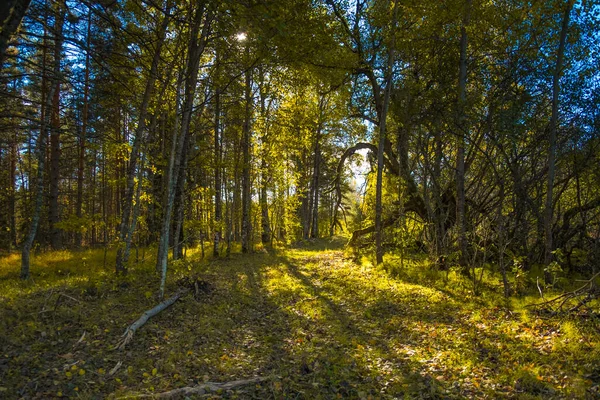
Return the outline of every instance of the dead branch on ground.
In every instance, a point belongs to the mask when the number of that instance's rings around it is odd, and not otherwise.
[[[122,350],[133,338],[133,336],[137,330],[145,324],[149,319],[158,314],[172,305],[178,300],[189,292],[191,290],[189,288],[185,288],[180,290],[174,295],[168,299],[160,303],[152,309],[148,310],[142,314],[142,316],[128,327],[123,334],[120,342],[116,345],[114,349]]]
[[[238,380],[222,383],[208,382],[194,386],[184,387],[161,393],[151,394],[145,394],[134,396],[129,396],[125,398],[156,398],[167,399],[195,395],[203,395],[211,392],[215,392],[225,390],[230,390],[251,384],[255,384],[267,380],[267,377],[253,377],[253,378]]]
[[[595,283],[596,278],[600,277],[600,272],[598,272],[589,279],[584,281],[583,285],[575,290],[564,293],[552,299],[538,303],[528,305],[527,307],[542,309],[548,309],[552,314],[556,314],[559,312],[566,311],[570,313],[578,311],[579,309],[600,296],[600,288]],[[576,303],[566,310],[563,309],[567,304],[575,302]]]

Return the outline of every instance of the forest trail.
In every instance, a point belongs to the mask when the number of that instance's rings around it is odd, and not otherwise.
[[[255,377],[266,377],[266,381],[218,394],[215,398],[268,399],[298,398],[311,399],[352,398],[358,399],[519,397],[561,398],[597,390],[598,385],[589,372],[598,347],[584,331],[555,322],[528,318],[439,283],[427,286],[410,282],[409,277],[395,278],[366,262],[357,264],[343,252],[341,239],[314,241],[298,247],[244,255],[235,252],[227,259],[200,261],[193,254],[188,261],[173,264],[167,293],[176,292],[179,278],[192,275],[208,283],[197,297],[187,296],[145,324],[124,351],[111,351],[126,327],[157,302],[151,290],[156,286],[152,263],[133,268],[129,277],[120,282],[108,271],[90,262],[84,271],[73,259],[51,264],[30,283],[19,283],[17,264],[12,272],[0,267],[0,290],[8,283],[18,286],[19,297],[3,290],[0,305],[0,341],[0,390],[3,398],[57,398],[61,397],[106,398],[157,393],[205,382],[228,382]]]

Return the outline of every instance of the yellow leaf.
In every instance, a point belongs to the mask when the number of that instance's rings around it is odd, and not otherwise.
[[[152,371],[152,375],[155,376],[156,375],[158,371],[157,368],[154,368]]]
[[[68,370],[65,374],[67,378],[71,378],[72,377],[72,373],[69,371]]]
[[[86,371],[83,369],[79,369],[78,374],[79,372],[80,377],[81,376],[85,375]]]

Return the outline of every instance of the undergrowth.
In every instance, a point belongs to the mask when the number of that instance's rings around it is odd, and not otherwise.
[[[160,392],[207,381],[224,382],[256,376],[268,376],[267,382],[230,392],[205,395],[214,398],[270,399],[393,398],[592,398],[597,396],[600,380],[599,321],[566,317],[542,318],[524,307],[534,299],[533,291],[504,302],[498,276],[484,274],[481,293],[476,296],[469,282],[454,271],[437,271],[424,259],[403,260],[402,267],[390,256],[382,267],[375,267],[366,259],[356,261],[342,252],[343,239],[304,242],[290,249],[266,249],[247,256],[236,253],[225,259],[201,258],[199,251],[189,251],[186,260],[171,263],[167,293],[176,292],[178,278],[194,275],[209,283],[210,289],[196,297],[187,296],[142,327],[124,351],[112,350],[127,326],[158,301],[155,296],[158,282],[150,249],[144,262],[132,263],[127,277],[117,278],[113,273],[114,253],[97,250],[51,252],[32,258],[32,279],[23,282],[18,279],[19,257],[11,254],[0,259],[0,398],[115,398]]]

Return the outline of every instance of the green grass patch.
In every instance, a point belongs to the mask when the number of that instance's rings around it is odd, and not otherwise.
[[[497,277],[484,275],[485,290],[477,297],[468,282],[453,271],[433,271],[425,259],[404,259],[401,269],[390,259],[380,268],[367,261],[358,263],[342,251],[343,239],[308,241],[288,249],[268,249],[249,255],[234,253],[227,259],[200,258],[200,251],[189,251],[186,261],[171,263],[167,294],[175,292],[179,278],[192,275],[208,282],[211,288],[197,297],[187,296],[141,328],[125,351],[112,350],[126,327],[155,304],[158,282],[150,249],[144,262],[132,263],[128,277],[114,277],[114,253],[96,250],[44,253],[33,258],[31,281],[18,280],[19,258],[13,255],[0,258],[0,398],[108,398],[161,392],[206,381],[223,382],[260,375],[270,377],[265,383],[204,397],[256,399],[409,398],[581,398],[596,396],[600,382],[598,321],[561,318],[541,319],[524,308],[526,297],[503,303],[497,288]],[[113,375],[109,373],[120,362],[121,366]]]

